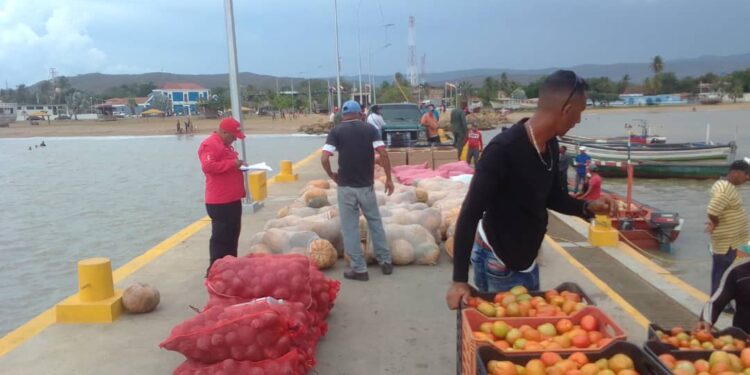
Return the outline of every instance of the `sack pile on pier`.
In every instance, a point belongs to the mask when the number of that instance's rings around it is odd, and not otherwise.
[[[396,183],[394,193],[390,196],[385,195],[385,174],[383,168],[376,164],[374,187],[394,265],[434,265],[438,263],[441,247],[445,246],[452,258],[452,229],[469,185],[448,178],[473,174],[473,169],[464,162],[445,164],[434,171],[426,169],[426,165],[420,166],[394,167],[394,174],[407,173],[404,183]],[[266,222],[265,230],[254,235],[250,241],[250,252],[278,254],[295,253],[307,255],[314,264],[323,269],[335,265],[335,256],[345,259],[337,201],[337,186],[333,181],[312,180],[300,191],[297,199],[290,205],[279,210],[277,218]],[[370,263],[376,262],[366,219],[361,215],[359,220],[360,236],[366,260]]]
[[[224,257],[214,263],[205,282],[210,299],[202,312],[173,328],[169,338],[159,345],[164,348],[182,353],[188,359],[173,372],[181,375],[204,374],[256,373],[261,374],[304,374],[315,365],[315,352],[319,339],[326,334],[328,327],[326,321],[340,288],[340,282],[329,279],[305,256],[300,254],[275,255],[271,254],[251,254],[245,257]]]

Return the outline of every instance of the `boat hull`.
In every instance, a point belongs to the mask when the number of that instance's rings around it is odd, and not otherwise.
[[[631,161],[691,161],[721,159],[726,160],[730,155],[732,151],[732,144],[714,145],[708,145],[701,143],[663,144],[637,145],[631,145],[629,152],[627,145],[612,143],[608,144],[590,143],[580,144],[567,141],[561,139],[560,144],[566,146],[569,155],[574,156],[578,153],[578,147],[584,144],[587,148],[587,154],[596,160],[613,161],[626,161],[629,157]]]
[[[637,178],[646,178],[653,179],[668,178],[691,179],[716,179],[723,176],[727,173],[730,164],[721,162],[709,164],[691,163],[671,163],[645,162],[633,164],[634,176]],[[596,161],[597,171],[602,177],[627,177],[627,162],[602,162]]]

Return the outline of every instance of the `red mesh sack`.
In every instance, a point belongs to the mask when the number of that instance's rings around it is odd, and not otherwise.
[[[227,307],[213,307],[174,327],[169,338],[160,344],[162,348],[179,352],[189,359],[205,363],[214,363],[229,359],[240,361],[258,361],[281,357],[292,349],[296,340],[308,339],[304,323],[269,307],[268,303],[249,303]],[[303,347],[307,348],[310,344],[305,342]],[[298,304],[301,310],[302,305]]]
[[[311,303],[310,286],[310,263],[306,256],[299,254],[251,254],[245,257],[237,258],[229,256],[217,260],[212,267],[205,282],[209,295],[209,301],[206,308],[216,305],[230,305],[245,302],[264,297],[271,297],[293,302],[299,302],[309,307]]]
[[[325,335],[327,331],[327,325],[325,321],[334,305],[335,300],[340,289],[340,281],[327,278],[324,274],[312,264],[309,271],[310,275],[310,284],[312,300],[310,311],[316,314],[321,325],[321,335]]]
[[[304,355],[296,350],[291,350],[282,357],[257,362],[247,361],[237,361],[232,359],[228,359],[214,364],[206,364],[194,361],[188,360],[184,362],[174,370],[173,375],[284,375],[305,375],[313,365],[306,360]]]

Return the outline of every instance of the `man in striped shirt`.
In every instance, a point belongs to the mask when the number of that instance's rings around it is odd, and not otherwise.
[[[711,188],[711,198],[707,209],[708,219],[706,231],[711,237],[711,252],[713,256],[713,261],[711,279],[711,294],[714,295],[719,286],[722,276],[734,261],[737,255],[737,249],[750,240],[750,234],[748,228],[748,223],[741,194],[738,189],[739,186],[750,180],[750,166],[745,160],[739,160],[732,163],[726,179],[717,181]]]

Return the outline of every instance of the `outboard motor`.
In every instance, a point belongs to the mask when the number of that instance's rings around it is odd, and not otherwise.
[[[654,227],[659,242],[660,250],[672,253],[671,250],[672,235],[675,230],[679,230],[678,228],[681,224],[682,221],[679,217],[678,213],[670,212],[652,212],[650,219],[650,224],[653,229]]]

